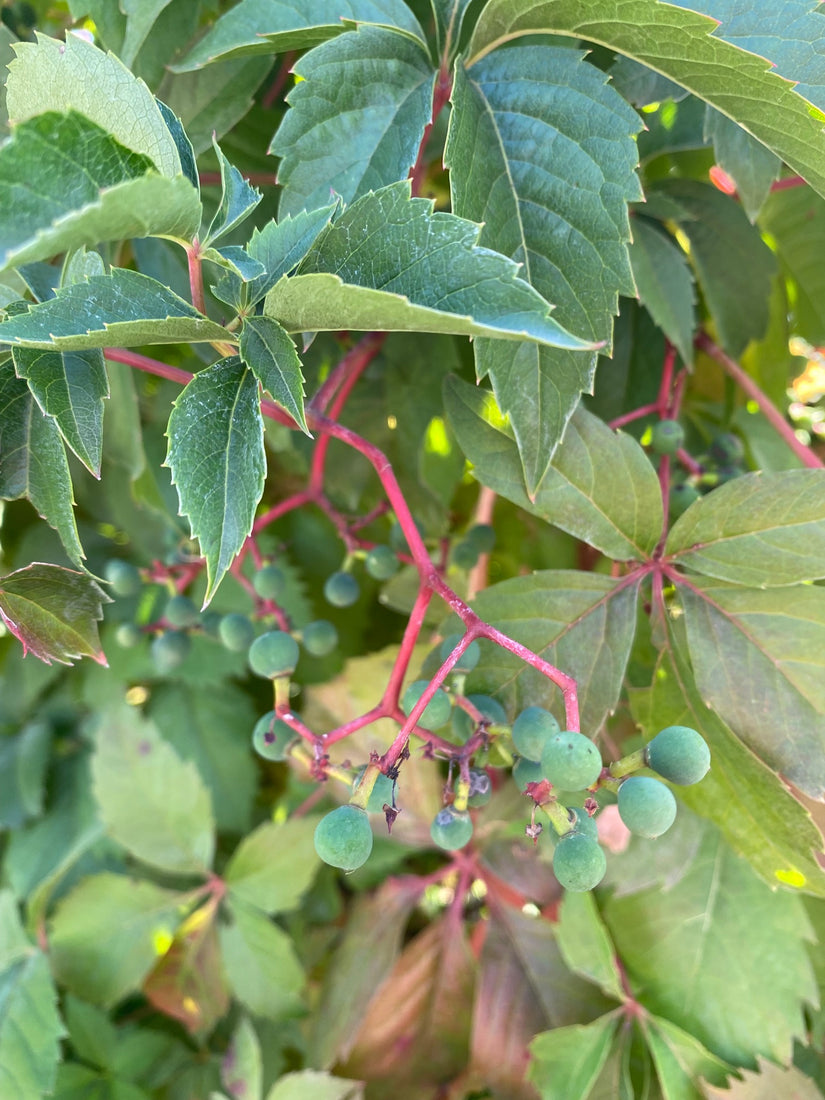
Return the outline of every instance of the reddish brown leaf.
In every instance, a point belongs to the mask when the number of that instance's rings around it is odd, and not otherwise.
[[[100,645],[97,623],[103,617],[102,606],[110,599],[89,575],[52,564],[35,563],[0,579],[0,615],[11,633],[23,644],[24,654],[29,652],[49,665],[54,661],[69,665],[79,658],[87,655],[103,666],[108,666]]]

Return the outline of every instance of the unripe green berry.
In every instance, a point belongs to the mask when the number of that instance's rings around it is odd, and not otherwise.
[[[453,667],[452,672],[471,672],[476,666],[480,658],[480,648],[478,642],[474,640],[467,647]],[[445,661],[460,641],[463,635],[457,633],[446,637],[439,647],[439,657],[441,662]]]
[[[294,671],[300,655],[298,644],[291,635],[283,631],[270,631],[256,638],[249,649],[248,656],[249,665],[257,675],[272,679],[289,675]]]
[[[710,751],[705,741],[697,731],[689,727],[679,726],[669,726],[658,733],[648,744],[645,749],[645,760],[651,768],[666,779],[679,785],[691,785],[700,781],[710,768]]]
[[[132,648],[140,643],[144,635],[140,628],[134,623],[122,623],[117,627],[115,638],[118,645],[123,648]]]
[[[479,556],[479,550],[473,543],[465,539],[462,539],[454,545],[451,551],[450,558],[451,563],[458,568],[467,571],[473,568],[477,563]]]
[[[117,559],[112,559],[104,566],[104,576],[110,585],[114,595],[121,597],[127,597],[135,595],[141,590],[141,579],[139,571],[132,563]]]
[[[519,758],[514,765],[512,771],[513,778],[519,790],[525,793],[528,783],[536,783],[540,782],[545,778],[541,763],[530,760],[526,758]]]
[[[553,855],[553,869],[558,881],[565,889],[575,892],[583,892],[591,890],[603,879],[606,869],[606,856],[596,840],[582,832],[572,832],[561,837],[556,845]]]
[[[276,712],[272,710],[260,718],[254,727],[252,739],[253,747],[258,754],[267,760],[276,761],[285,761],[288,755],[287,748],[296,737],[295,732],[283,721],[277,718]]]
[[[671,518],[678,518],[696,501],[700,498],[701,494],[698,488],[687,482],[671,486],[669,494],[669,514]]]
[[[199,619],[199,612],[193,601],[185,595],[178,594],[169,599],[164,608],[163,617],[171,626],[177,629],[185,629],[195,625]]]
[[[593,785],[601,775],[602,765],[600,753],[592,741],[581,733],[570,731],[562,731],[549,739],[545,744],[542,754],[542,766],[545,777],[553,786],[563,790],[575,791],[585,789]]]
[[[560,732],[559,724],[552,713],[539,706],[529,706],[518,715],[512,726],[512,740],[517,753],[521,756],[534,761],[540,761],[545,745],[550,738]]]
[[[156,636],[151,645],[151,656],[158,673],[167,674],[173,671],[181,665],[189,653],[191,646],[189,635],[175,631],[169,631]]]
[[[377,580],[384,581],[392,577],[399,569],[400,563],[396,554],[388,545],[377,545],[368,551],[365,561],[365,568],[368,575]]]
[[[571,823],[573,831],[582,833],[593,839],[598,839],[598,828],[595,818],[591,817],[584,809],[577,807],[568,808],[568,813],[573,815],[575,821]]]
[[[405,534],[400,524],[396,520],[391,527],[389,535],[389,543],[393,550],[399,553],[410,554],[410,549]],[[419,521],[414,520],[415,527],[423,540],[425,537],[425,529]]]
[[[334,650],[338,643],[338,633],[333,624],[325,620],[316,620],[304,627],[302,633],[302,643],[307,652],[313,656],[320,657],[326,656]]]
[[[252,584],[255,592],[260,598],[268,600],[279,600],[284,593],[286,586],[286,577],[282,570],[275,565],[270,564],[263,567],[255,573],[252,579]]]
[[[471,768],[469,772],[469,787],[468,806],[474,808],[486,805],[490,800],[492,793],[492,782],[487,772],[482,769]]]
[[[712,441],[709,450],[710,455],[720,466],[732,466],[740,463],[744,457],[744,445],[738,436],[729,432],[723,432],[716,435]]]
[[[385,804],[392,805],[394,784],[392,779],[383,773],[379,773],[369,797],[366,808],[368,813],[381,813]],[[353,781],[352,788],[354,794],[366,769],[365,765],[358,772]]]
[[[314,832],[314,843],[317,854],[323,862],[346,871],[353,871],[364,864],[372,851],[373,843],[373,834],[366,811],[358,807],[347,804],[338,807],[321,818]]]
[[[507,715],[502,705],[495,699],[487,695],[477,694],[471,694],[466,697],[482,715],[488,725],[507,725]],[[464,744],[475,731],[476,727],[474,721],[466,711],[457,706],[453,709],[452,726],[454,735]]]
[[[452,710],[452,701],[450,696],[439,686],[417,721],[417,725],[424,729],[433,730],[441,727],[449,721]],[[401,708],[408,717],[428,686],[430,681],[418,680],[410,684],[404,693],[401,703]]]
[[[632,776],[623,781],[618,792],[618,809],[620,817],[629,830],[638,835],[650,838],[658,837],[668,830],[675,819],[677,808],[675,799],[670,789],[658,780],[650,777]]]
[[[211,637],[219,638],[220,634],[220,627],[223,617],[219,612],[210,609],[202,613],[200,617],[200,626],[204,633]]]
[[[360,587],[357,580],[349,573],[340,571],[330,575],[327,579],[324,586],[324,595],[327,601],[334,606],[342,608],[353,605],[360,596]]]
[[[652,431],[651,447],[658,455],[673,455],[684,444],[684,430],[678,421],[669,419],[663,419],[656,424]]]
[[[495,532],[493,527],[487,524],[476,524],[467,531],[464,536],[464,540],[468,542],[475,547],[479,554],[489,553],[494,549],[496,540]]]
[[[433,842],[439,847],[447,851],[454,851],[464,847],[470,841],[473,831],[473,825],[469,814],[465,811],[458,811],[452,806],[448,806],[439,811],[432,823],[430,832]]]
[[[244,652],[249,649],[255,637],[255,630],[253,624],[247,616],[237,612],[233,612],[226,615],[221,619],[218,630],[220,640],[224,647],[232,652]]]

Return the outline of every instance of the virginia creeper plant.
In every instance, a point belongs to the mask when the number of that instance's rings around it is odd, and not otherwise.
[[[732,0],[307,0],[41,0],[0,6],[0,58],[7,74],[0,114],[0,618],[0,1095],[18,1100],[101,1096],[119,1100],[610,1100],[823,1095],[825,699],[825,268],[825,19],[814,0],[747,6]]]

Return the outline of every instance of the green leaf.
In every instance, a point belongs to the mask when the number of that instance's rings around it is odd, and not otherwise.
[[[211,866],[215,840],[210,797],[194,765],[183,761],[161,737],[153,723],[143,720],[134,708],[124,707],[103,713],[92,767],[95,797],[109,834],[139,860],[167,872],[181,874],[207,874]]]
[[[767,70],[764,57],[751,55],[713,36],[717,21],[656,0],[596,0],[584,7],[576,0],[489,0],[479,17],[469,47],[471,62],[512,37],[539,32],[567,34],[604,45],[644,64],[671,79],[738,122],[807,179],[816,190],[825,194],[825,168],[820,151],[821,112],[813,109],[782,78]]]
[[[667,1020],[652,1015],[643,1020],[644,1034],[653,1060],[665,1100],[702,1100],[701,1082],[709,1081],[714,1084],[725,1085],[726,1079],[733,1071],[733,1067],[713,1055],[692,1035],[679,1028]]]
[[[822,248],[825,237],[825,201],[806,186],[778,191],[771,194],[760,212],[759,225],[774,240],[783,273],[792,280],[792,304],[790,310],[794,332],[815,345],[825,342],[825,271],[821,262]]]
[[[89,656],[99,664],[106,666],[106,659],[100,647],[97,623],[103,616],[103,605],[110,600],[90,576],[55,565],[35,563],[0,578],[0,615],[11,633],[20,640],[24,649],[49,665],[53,660],[63,664],[71,664],[80,657]]]
[[[138,52],[144,43],[160,13],[169,5],[170,0],[125,0],[119,0],[119,6],[126,18],[125,32],[122,45],[118,53],[125,67],[132,68]]]
[[[607,82],[606,74],[585,62],[579,51],[542,46],[514,47],[481,60],[466,73],[458,66],[452,96],[453,109],[445,154],[454,213],[482,224],[479,242],[523,264],[523,278],[557,307],[561,324],[594,340],[609,341],[619,293],[635,293],[627,252],[630,235],[626,202],[642,197],[634,171],[638,160],[634,137],[642,125],[639,117]],[[500,408],[509,415],[519,446],[529,495],[534,495],[583,389],[590,389],[596,359],[481,342],[475,345],[477,377],[490,375]]]
[[[213,145],[219,164],[221,179],[221,200],[203,240],[203,247],[211,245],[246,219],[260,202],[262,197],[261,193],[247,182],[237,168],[228,161],[217,142],[213,137]]]
[[[684,362],[693,362],[693,338],[695,326],[695,294],[693,277],[685,255],[670,236],[660,231],[645,217],[636,217],[633,222],[633,241],[630,247],[630,259],[639,299],[671,342],[676,347]]]
[[[274,913],[295,908],[313,880],[319,864],[312,839],[317,820],[301,818],[287,821],[281,824],[264,823],[242,841],[231,858],[223,876],[233,895],[269,913]]]
[[[303,1014],[304,1007],[301,995],[305,982],[305,974],[296,956],[293,943],[283,930],[274,924],[261,912],[234,900],[229,905],[230,923],[220,924],[218,931],[226,976],[235,996],[255,1015],[271,1020],[279,1021]]]
[[[649,739],[667,725],[685,725],[700,732],[711,749],[711,769],[701,783],[679,790],[680,800],[719,827],[731,847],[749,862],[754,871],[773,889],[778,883],[821,896],[825,895],[825,874],[814,854],[823,849],[823,839],[807,811],[788,790],[783,781],[742,743],[702,698],[693,679],[684,649],[672,632],[668,633],[666,645],[656,665],[649,693],[632,693],[633,713]]]
[[[0,323],[0,341],[27,347],[79,350],[112,345],[127,347],[159,343],[206,342],[234,339],[223,327],[211,321],[164,285],[156,280],[132,270],[113,268],[108,275],[91,277],[87,281],[59,289],[54,298],[31,307],[29,311]]]
[[[68,993],[64,1002],[64,1014],[72,1048],[79,1057],[92,1065],[103,1068],[112,1068],[113,1054],[117,1046],[118,1036],[116,1027],[101,1010]]]
[[[15,901],[11,893],[5,890],[0,893],[0,1090],[4,1096],[33,1100],[51,1093],[54,1087],[60,1052],[59,1040],[66,1034],[57,1010],[57,996],[46,955],[29,943],[20,924]]]
[[[614,1013],[584,1025],[577,1025],[560,1028],[537,1035],[530,1046],[531,1060],[527,1078],[537,1086],[543,1100],[586,1100],[609,1054],[618,1023]]]
[[[794,1066],[780,1066],[763,1058],[757,1058],[759,1073],[744,1072],[741,1080],[731,1081],[728,1087],[721,1089],[705,1085],[702,1096],[708,1100],[776,1100],[780,1097],[796,1100],[822,1100],[823,1094],[810,1077]]]
[[[684,609],[690,658],[700,695],[755,754],[813,798],[821,798],[825,790],[825,674],[825,589],[813,586],[760,590],[742,588],[719,581],[682,581],[677,588]]]
[[[568,967],[575,972],[594,982],[609,996],[623,1001],[625,997],[621,984],[621,979],[616,963],[615,950],[598,911],[592,893],[577,893],[566,891],[563,896],[556,929],[559,948]]]
[[[263,1100],[263,1070],[261,1044],[252,1023],[246,1016],[242,1016],[234,1031],[222,1068],[223,1083],[232,1096],[242,1097],[246,1100]]]
[[[70,560],[80,566],[85,555],[79,539],[73,508],[73,493],[66,453],[55,422],[41,413],[26,382],[16,377],[12,362],[0,363],[0,500],[28,499],[41,516],[57,531]]]
[[[299,8],[288,0],[244,0],[224,14],[183,61],[173,66],[174,72],[184,72],[213,62],[255,53],[272,54],[313,47],[360,24],[372,24],[398,30],[410,37],[424,42],[424,34],[408,6],[401,0],[337,0],[333,14],[327,0],[302,0]]]
[[[362,1083],[332,1076],[311,1069],[287,1074],[276,1083],[267,1095],[266,1100],[363,1100],[364,1095]]]
[[[52,256],[56,253],[103,241],[156,234],[188,238],[196,231],[200,216],[199,196],[187,180],[159,175],[147,155],[133,152],[92,121],[73,111],[66,114],[50,111],[17,126],[10,139],[0,149],[0,230],[4,247],[0,253],[0,270]]]
[[[31,720],[18,734],[0,739],[0,828],[17,829],[28,819],[37,816],[42,812],[45,774],[49,759],[52,737],[51,725],[45,720]]]
[[[620,581],[594,573],[554,570],[510,579],[483,590],[472,603],[481,618],[578,680],[582,729],[589,734],[596,731],[618,702],[635,628],[639,581],[628,577]],[[473,675],[474,688],[499,696],[513,714],[530,705],[547,706],[557,698],[555,686],[542,674],[499,646],[482,640],[482,658]]]
[[[145,881],[137,881],[121,875],[104,873],[85,878],[59,904],[50,922],[49,944],[53,970],[58,981],[80,997],[108,1008],[130,993],[137,991],[159,956],[166,948],[183,916],[178,894]]]
[[[99,477],[102,451],[103,401],[110,394],[102,352],[98,350],[68,353],[35,349],[14,348],[12,356],[17,376],[25,379],[42,412],[54,419],[65,441],[91,472]]]
[[[460,38],[464,17],[472,0],[430,0],[432,9],[435,14],[439,45],[439,56],[452,56],[456,49]]]
[[[705,135],[713,141],[717,163],[733,180],[743,207],[751,222],[755,221],[770,191],[771,185],[779,176],[782,164],[781,159],[725,115],[708,107],[705,123]]]
[[[646,1009],[678,1025],[720,1058],[738,1065],[753,1066],[758,1053],[783,1062],[790,1057],[793,1037],[804,1033],[803,1004],[814,997],[814,982],[804,942],[812,933],[800,898],[771,890],[723,843],[716,832],[710,829],[690,870],[669,890],[649,890],[622,898],[609,898],[602,911],[632,984]]]
[[[80,35],[70,34],[62,41],[39,34],[36,42],[20,42],[15,45],[16,58],[9,67],[7,86],[7,103],[9,115],[13,125],[50,111],[76,111],[113,136],[119,144],[149,158],[163,176],[174,177],[182,173],[181,161],[175,141],[152,94],[143,82],[137,78],[111,53],[104,53]]]
[[[738,356],[751,340],[758,339],[765,334],[768,318],[767,304],[771,294],[771,283],[776,271],[776,259],[755,228],[751,225],[739,204],[710,185],[698,181],[681,179],[664,181],[656,189],[680,204],[688,214],[678,224],[690,243],[691,256],[706,303],[723,345],[731,355]]]
[[[192,537],[197,538],[206,561],[208,582],[203,605],[208,603],[251,531],[256,509],[263,491],[266,465],[257,377],[238,358],[231,357],[219,361],[196,375],[176,399],[168,424],[169,447],[166,461],[178,491],[180,514],[189,517]]]
[[[324,205],[335,192],[346,202],[405,178],[415,163],[423,133],[431,118],[433,90],[436,74],[423,44],[382,28],[369,26],[334,39],[307,53],[293,69],[302,79],[286,96],[290,106],[268,150],[280,158],[278,181],[283,187],[279,208],[280,217]]]
[[[782,586],[825,577],[825,471],[818,469],[802,469],[773,473],[762,472],[736,478],[704,497],[678,519],[669,534],[664,553],[675,562],[707,576],[755,587]]]
[[[425,331],[490,336],[582,349],[593,346],[572,336],[549,317],[550,305],[518,276],[515,263],[476,244],[480,228],[451,214],[433,211],[431,201],[410,197],[410,181],[402,181],[359,198],[320,234],[295,276],[282,278],[266,296],[264,312],[279,321],[289,332],[348,329]]]
[[[254,316],[245,318],[240,337],[239,355],[264,388],[280,406],[289,413],[306,434],[310,435],[306,422],[304,410],[304,381],[299,357],[292,341],[285,331],[276,321],[264,316]]]
[[[638,443],[631,436],[613,431],[602,420],[582,408],[577,410],[539,490],[531,501],[526,495],[518,450],[490,394],[451,375],[444,382],[445,407],[461,448],[473,465],[473,474],[480,482],[530,512],[582,539],[616,560],[647,559],[660,538],[662,523],[661,490],[654,470]]]

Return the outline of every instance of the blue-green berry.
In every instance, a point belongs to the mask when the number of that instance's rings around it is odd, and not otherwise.
[[[439,847],[447,851],[454,851],[464,847],[470,841],[473,831],[473,824],[468,812],[456,810],[452,805],[441,809],[432,822],[430,832],[433,842]]]
[[[438,687],[417,721],[417,725],[424,729],[433,730],[441,727],[449,721],[452,710],[452,701],[450,697],[443,689]],[[418,680],[410,684],[403,695],[401,702],[401,708],[408,717],[426,689],[430,686],[430,682],[426,680]]]
[[[365,561],[365,568],[368,575],[377,580],[384,581],[392,577],[400,567],[400,563],[396,553],[387,545],[377,545],[368,551]]]
[[[156,636],[151,645],[151,656],[156,669],[160,674],[167,674],[178,668],[188,655],[191,647],[191,641],[187,634],[174,631],[168,631]]]
[[[347,804],[338,807],[321,818],[314,832],[314,843],[317,854],[323,862],[346,871],[353,871],[364,864],[372,851],[373,843],[373,834],[366,811],[358,807]]]
[[[307,652],[316,657],[322,657],[327,655],[335,649],[338,643],[338,633],[334,625],[326,620],[315,620],[304,627],[302,633],[302,643]]]
[[[288,755],[287,750],[291,742],[295,740],[297,735],[285,722],[277,717],[276,712],[272,710],[260,718],[254,727],[252,740],[255,751],[264,758],[273,761],[285,761]]]
[[[169,599],[164,608],[163,617],[169,625],[177,629],[185,629],[199,623],[199,612],[197,606],[189,597],[182,594],[177,594]]]
[[[559,724],[552,713],[539,706],[529,706],[518,715],[512,726],[512,738],[514,747],[519,755],[534,761],[540,761],[547,741],[553,736],[560,732]]]
[[[278,601],[283,595],[286,588],[286,577],[282,570],[275,565],[271,564],[263,567],[254,574],[252,581],[254,591],[262,599]]]
[[[349,573],[340,571],[330,575],[327,579],[324,586],[324,596],[331,605],[342,608],[351,606],[358,600],[360,593],[360,587],[356,578]]]
[[[249,665],[257,675],[272,679],[289,675],[294,671],[300,655],[298,644],[291,635],[283,631],[270,631],[256,638],[249,649],[248,656]]]
[[[112,559],[104,566],[104,576],[116,596],[127,597],[135,595],[141,590],[141,579],[139,571],[132,563],[117,559]]]
[[[640,776],[631,776],[622,782],[618,792],[618,809],[620,817],[630,831],[643,837],[654,838],[660,836],[669,829],[675,819],[677,810],[676,801],[670,789],[658,780],[650,777]]]
[[[231,612],[224,616],[219,623],[218,632],[220,640],[224,647],[232,652],[244,652],[248,650],[255,637],[255,628],[247,616],[237,612]]]

